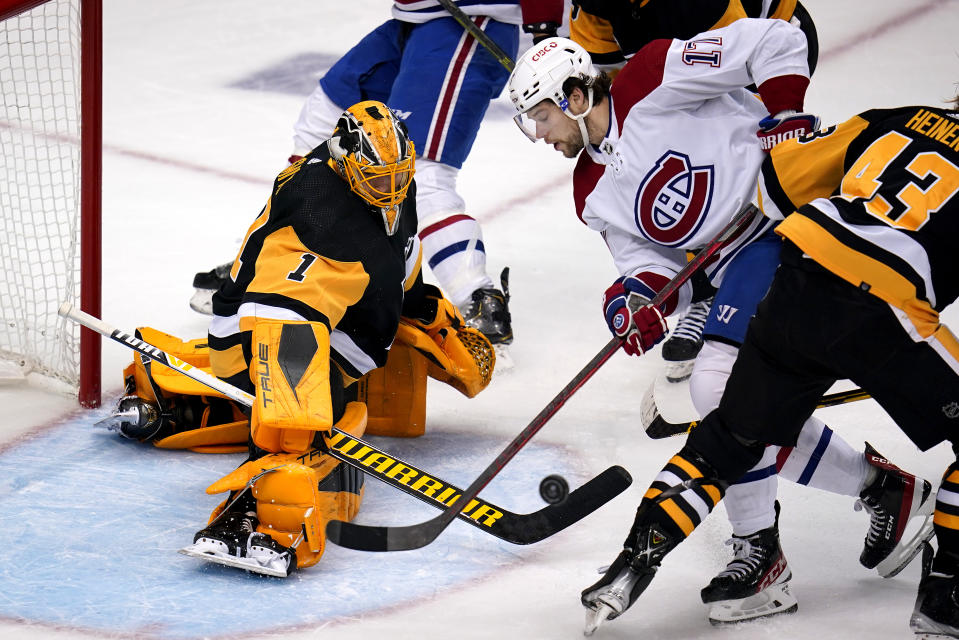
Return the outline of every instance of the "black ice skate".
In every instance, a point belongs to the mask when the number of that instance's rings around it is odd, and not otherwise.
[[[476,329],[485,335],[493,345],[506,345],[514,341],[508,304],[510,298],[508,286],[509,267],[503,269],[501,276],[503,291],[493,288],[476,290],[472,294],[472,299],[462,310],[466,325]]]
[[[709,606],[708,620],[714,625],[737,622],[784,613],[792,613],[798,609],[798,602],[789,591],[788,583],[792,576],[780,544],[778,528],[779,506],[778,501],[775,506],[776,520],[773,526],[750,535],[741,537],[734,535],[726,544],[733,544],[734,558],[701,592],[702,601]]]
[[[268,535],[255,531],[258,524],[255,500],[247,488],[241,494],[236,497],[212,523],[195,534],[193,544],[178,550],[182,554],[219,564],[244,569],[248,571],[278,577],[286,577],[296,569],[295,551],[280,544]]]
[[[910,619],[910,626],[917,638],[926,639],[959,638],[959,578],[954,570],[945,571],[936,566],[939,562],[935,562],[933,548],[928,542],[922,542],[922,574],[914,610]]]
[[[684,314],[680,316],[670,336],[664,343],[662,349],[662,356],[666,363],[665,375],[668,381],[674,383],[686,380],[691,374],[695,359],[703,345],[703,331],[711,305],[712,299],[691,304]]]
[[[477,289],[469,303],[461,309],[466,325],[475,329],[487,337],[496,352],[496,371],[512,368],[513,362],[506,347],[513,341],[513,328],[509,312],[509,267],[506,267],[499,277],[504,289]]]
[[[232,268],[232,261],[218,266],[207,272],[199,272],[194,275],[193,285],[195,292],[189,303],[192,309],[203,314],[212,315],[212,296],[219,288],[222,283],[229,279],[229,275]]]
[[[933,536],[932,516],[934,509],[934,499],[929,482],[905,472],[886,460],[867,442],[865,453],[868,463],[876,468],[876,477],[862,492],[855,506],[856,510],[866,509],[870,516],[870,525],[859,561],[866,568],[876,568],[882,577],[887,578],[898,574],[919,552],[923,543]]]
[[[614,619],[626,611],[645,590],[654,576],[664,556],[680,542],[654,525],[637,526],[641,518],[642,511],[640,511],[622,551],[600,580],[583,591],[580,599],[586,610],[585,635],[589,636],[606,621]]]

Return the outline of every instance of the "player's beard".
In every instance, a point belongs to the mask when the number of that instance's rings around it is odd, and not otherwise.
[[[576,158],[585,147],[582,135],[578,127],[571,133],[569,138],[565,140],[557,141],[562,145],[559,149],[566,158]]]

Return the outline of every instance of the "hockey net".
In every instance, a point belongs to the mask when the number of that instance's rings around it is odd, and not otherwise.
[[[100,0],[0,0],[0,141],[3,157],[0,169],[0,378],[12,379],[34,373],[59,380],[78,389],[80,402],[91,407],[99,404],[99,340],[58,315],[58,306],[67,300],[99,316],[100,292],[100,89],[101,63]]]

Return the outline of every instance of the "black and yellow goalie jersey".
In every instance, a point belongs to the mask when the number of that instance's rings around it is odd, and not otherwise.
[[[786,218],[776,229],[807,255],[837,275],[904,311],[923,337],[931,335],[938,323],[938,312],[959,297],[955,245],[959,232],[959,114],[940,108],[917,106],[866,111],[839,125],[776,145],[763,164],[758,195],[764,213],[774,219]]]
[[[250,227],[231,270],[231,278],[213,297],[213,317],[208,334],[214,374],[248,391],[252,390],[248,368],[251,358],[251,332],[255,319],[320,322],[329,328],[331,357],[348,383],[385,363],[404,305],[421,295],[420,246],[416,235],[415,184],[411,186],[402,206],[399,228],[392,237],[385,234],[382,221],[332,168],[326,143],[278,174],[265,207]]]
[[[689,39],[697,34],[726,26],[741,18],[773,18],[787,20],[793,19],[806,35],[809,49],[810,74],[814,69],[818,54],[818,43],[815,28],[809,15],[796,0],[657,0],[573,0],[570,16],[570,38],[586,49],[597,67],[613,75],[624,65],[626,60],[651,41],[658,39]]]

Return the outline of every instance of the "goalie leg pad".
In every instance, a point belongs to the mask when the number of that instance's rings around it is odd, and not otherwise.
[[[369,412],[367,431],[369,435],[396,437],[416,437],[425,434],[427,361],[412,348],[402,342],[395,342],[392,346],[385,366],[372,371],[357,382],[357,399],[366,404]]]
[[[334,460],[334,464],[312,467],[300,464],[288,464],[255,480],[252,491],[257,501],[258,531],[268,535],[285,547],[295,549],[298,568],[312,566],[320,560],[324,552],[326,540],[325,531],[326,523],[332,519],[348,521],[353,519],[358,511],[363,495],[362,472]]]
[[[256,399],[251,418],[251,433],[254,444],[264,450],[274,452],[304,453],[310,448],[316,431],[327,431],[333,423],[333,410],[330,384],[329,332],[325,324],[314,322],[284,322],[272,320],[257,320],[253,328],[253,358],[250,364],[250,375],[256,389]]]

